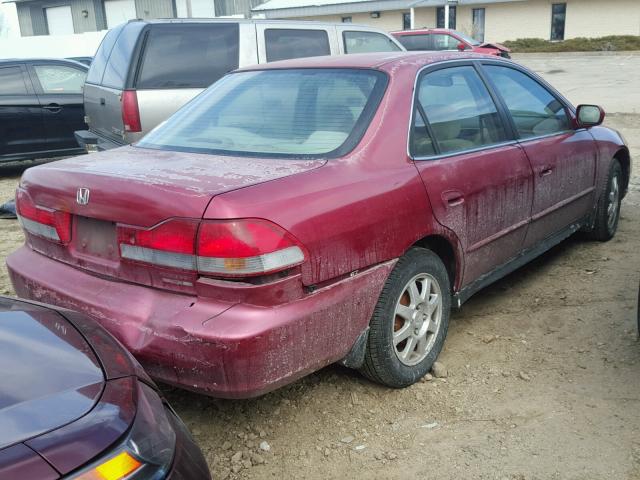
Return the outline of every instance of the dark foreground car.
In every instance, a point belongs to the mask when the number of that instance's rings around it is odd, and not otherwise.
[[[507,60],[467,53],[443,54],[402,52],[309,58],[256,66],[227,75],[133,146],[27,169],[16,194],[27,244],[6,260],[17,294],[76,308],[95,317],[133,352],[150,374],[163,381],[218,396],[241,397],[257,395],[337,361],[362,370],[369,377],[391,387],[409,386],[429,371],[444,344],[451,305],[459,306],[477,291],[529,261],[580,229],[603,242],[614,236],[629,177],[630,154],[619,134],[600,125],[604,115],[600,107],[583,105],[577,109],[535,74]]]
[[[56,59],[35,59],[19,60],[0,60],[0,162],[28,159],[79,154],[85,151],[79,147],[74,135],[74,131],[85,127],[84,118],[83,89],[88,69],[86,65],[72,60]]]
[[[183,424],[162,399],[153,383],[138,364],[111,335],[93,321],[77,313],[0,297],[0,479],[51,480],[60,478],[82,480],[109,480],[210,479],[208,469],[202,455]]]
[[[417,29],[392,32],[392,35],[409,51],[465,51],[489,55],[493,55],[505,58],[510,58],[510,49],[501,44],[497,43],[480,42],[469,36],[459,31],[448,29]]]

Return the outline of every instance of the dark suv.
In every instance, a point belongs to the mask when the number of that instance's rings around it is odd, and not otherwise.
[[[74,138],[74,131],[85,127],[84,119],[83,90],[88,67],[76,61],[59,59],[31,59],[27,60],[0,60],[0,162],[7,161],[78,154],[83,152]]]

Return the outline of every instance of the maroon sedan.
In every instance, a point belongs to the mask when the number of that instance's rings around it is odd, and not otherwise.
[[[210,479],[209,473],[202,455],[183,424],[162,400],[153,383],[138,364],[115,339],[93,321],[74,312],[50,308],[46,306],[0,297],[0,364],[2,369],[0,385],[0,479],[54,480],[59,478],[85,480]]]
[[[86,311],[119,338],[156,379],[219,397],[254,397],[339,360],[373,379],[391,387],[409,386],[427,373],[441,350],[447,331],[450,308],[581,229],[603,242],[614,236],[630,173],[629,150],[618,133],[600,125],[604,115],[598,106],[575,107],[539,77],[510,61],[473,54],[420,54],[401,52],[300,59],[252,67],[229,74],[133,146],[27,169],[17,190],[17,203],[27,243],[6,261],[17,294]]]
[[[392,32],[392,35],[409,51],[465,51],[489,55],[493,55],[505,58],[510,58],[510,49],[499,43],[486,43],[480,42],[469,36],[459,31],[448,29],[418,29]]]

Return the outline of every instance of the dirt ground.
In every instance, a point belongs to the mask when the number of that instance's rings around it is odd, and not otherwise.
[[[564,91],[573,102],[601,103],[610,113],[605,123],[622,131],[631,146],[635,172],[629,195],[624,201],[618,235],[609,243],[593,243],[575,236],[524,268],[479,293],[453,315],[448,338],[440,358],[448,370],[448,377],[424,381],[404,390],[387,390],[342,367],[332,366],[262,398],[246,401],[217,400],[175,389],[167,389],[168,398],[191,429],[204,452],[215,478],[378,479],[412,478],[444,479],[640,479],[640,344],[636,339],[636,302],[640,272],[640,93],[640,55],[535,55],[518,57]],[[0,258],[17,248],[23,238],[15,221],[0,220]],[[0,166],[0,200],[11,195],[19,179],[22,167]],[[3,264],[0,270],[0,293],[12,293]]]

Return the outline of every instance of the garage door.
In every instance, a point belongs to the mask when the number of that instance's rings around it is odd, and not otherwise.
[[[214,0],[191,0],[191,10],[192,12],[191,17],[196,18],[210,18],[215,17],[215,7]],[[184,18],[188,17],[187,10],[187,0],[176,0],[176,4],[177,16],[180,18]]]
[[[107,23],[107,27],[110,28],[133,19],[137,18],[135,3],[135,0],[105,0],[104,4]]]
[[[45,8],[45,12],[49,34],[52,35],[57,35],[74,34],[73,20],[70,6],[59,6],[55,7]]]

